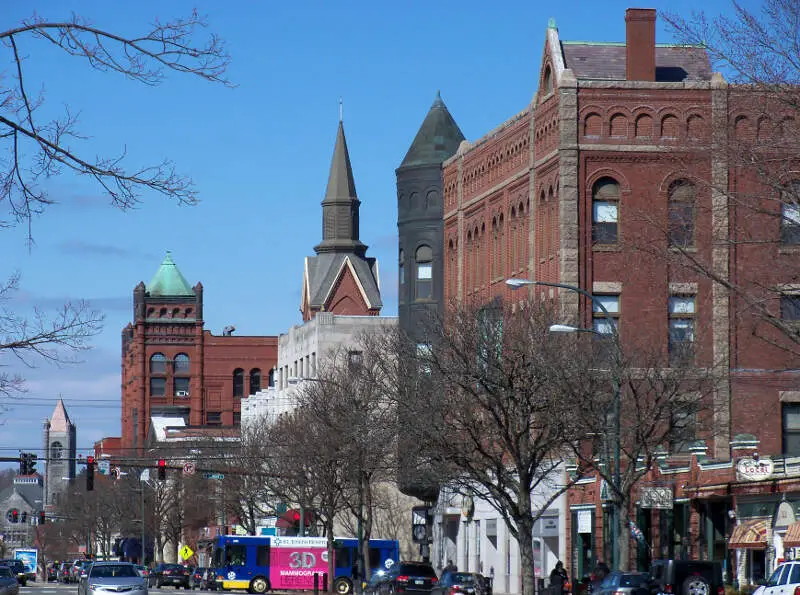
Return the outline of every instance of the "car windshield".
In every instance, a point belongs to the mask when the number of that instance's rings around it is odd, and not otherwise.
[[[469,573],[463,573],[457,572],[452,574],[451,580],[453,584],[461,584],[459,585],[468,584],[474,584],[474,575]]]
[[[133,566],[127,565],[102,565],[102,566],[93,566],[91,573],[91,578],[105,578],[128,577],[136,577],[138,576]]]
[[[620,586],[625,587],[640,587],[646,584],[649,579],[649,575],[621,575]]]
[[[434,577],[436,576],[435,572],[431,566],[423,564],[407,564],[409,565],[402,564],[400,570],[400,574],[421,577]]]

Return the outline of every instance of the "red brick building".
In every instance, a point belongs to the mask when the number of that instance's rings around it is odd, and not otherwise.
[[[790,555],[792,524],[800,502],[800,448],[796,436],[800,414],[800,366],[792,352],[781,348],[782,336],[751,311],[751,305],[704,276],[693,274],[668,255],[674,250],[692,254],[724,282],[764,289],[770,311],[783,318],[800,317],[797,234],[784,233],[786,225],[800,227],[800,213],[793,212],[780,221],[775,189],[762,186],[756,175],[734,162],[726,148],[740,141],[794,134],[794,116],[776,104],[770,121],[764,121],[763,98],[729,84],[712,70],[701,48],[655,44],[655,10],[630,8],[626,14],[626,43],[564,42],[552,21],[547,30],[538,88],[530,105],[475,142],[463,142],[456,155],[444,163],[444,299],[483,303],[500,295],[508,304],[524,298],[557,299],[566,318],[601,331],[605,321],[594,317],[591,303],[573,292],[533,286],[528,294],[511,292],[503,280],[513,277],[570,284],[597,295],[618,320],[622,344],[648,346],[668,356],[676,343],[690,344],[697,367],[719,366],[723,377],[714,396],[717,412],[697,437],[703,440],[690,459],[686,453],[666,453],[663,467],[642,485],[665,487],[670,499],[669,510],[651,510],[638,503],[629,515],[638,521],[651,551],[631,549],[642,566],[648,557],[685,556],[726,560],[728,577],[743,580],[768,572],[776,560]],[[566,521],[570,576],[582,576],[608,549],[608,527],[604,515],[603,485],[591,477],[569,494],[570,513]],[[720,190],[764,194],[763,212],[740,210]],[[778,286],[786,289],[784,296],[767,291]]]
[[[145,447],[152,416],[181,417],[188,426],[235,426],[240,423],[240,399],[272,384],[274,368],[277,362],[277,336],[234,336],[232,327],[227,328],[222,337],[204,329],[203,312],[203,286],[199,283],[192,287],[181,274],[168,252],[150,284],[139,283],[134,290],[134,321],[126,326],[122,333],[122,449],[133,454]]]

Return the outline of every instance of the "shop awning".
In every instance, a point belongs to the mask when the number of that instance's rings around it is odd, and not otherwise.
[[[800,521],[792,524],[788,527],[783,539],[784,548],[793,547],[800,547]]]
[[[767,545],[767,520],[750,520],[739,523],[733,530],[727,546],[732,549],[765,549]]]

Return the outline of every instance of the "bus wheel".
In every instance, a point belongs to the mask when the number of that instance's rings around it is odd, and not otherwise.
[[[350,595],[353,591],[353,587],[352,583],[349,579],[344,577],[340,577],[334,581],[334,592],[340,595]]]
[[[268,589],[269,586],[266,578],[260,576],[253,578],[250,584],[249,591],[250,593],[259,594],[259,595],[265,593]]]

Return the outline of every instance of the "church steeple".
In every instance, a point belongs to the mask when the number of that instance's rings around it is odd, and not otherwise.
[[[359,240],[359,212],[360,202],[357,196],[349,154],[344,133],[343,123],[340,119],[325,197],[322,203],[323,211],[322,242],[313,248],[317,254],[328,252],[353,253],[363,257],[368,247]]]

